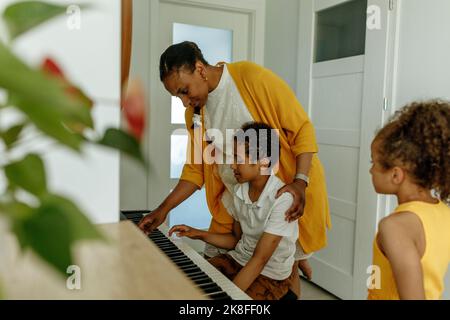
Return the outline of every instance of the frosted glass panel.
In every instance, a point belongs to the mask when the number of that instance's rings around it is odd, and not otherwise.
[[[219,29],[200,26],[177,23],[174,23],[173,28],[173,42],[174,44],[186,41],[191,41],[196,43],[202,51],[205,58],[210,64],[214,65],[218,62],[232,62],[233,34],[232,30]],[[184,115],[185,109],[182,104],[181,100],[177,99],[172,99],[171,106],[171,120],[173,124],[185,124]]]
[[[337,6],[318,12],[317,17],[315,44],[315,62],[319,62],[337,59],[359,55],[363,55],[365,51],[366,25],[367,13],[367,0],[354,0]]]
[[[205,58],[209,64],[214,65],[219,62],[232,62],[233,40],[233,32],[230,30],[219,29],[178,23],[174,23],[173,28],[173,44],[185,41],[191,41],[196,43],[202,51]],[[171,212],[169,218],[169,223],[171,226],[177,224],[186,224],[197,228],[204,229],[208,229],[211,219],[211,215],[206,203],[206,199],[205,190],[203,189],[194,194]],[[186,158],[187,147],[188,139],[187,135],[172,135],[171,140],[171,162],[170,177],[178,180],[181,175]],[[173,97],[171,103],[171,120],[172,124],[185,124],[184,116],[185,109],[180,99]]]
[[[176,208],[170,212],[169,221],[170,226],[178,224],[186,224],[193,227],[201,229],[208,229],[210,224],[211,219],[211,215],[208,210],[205,199],[206,199],[205,189],[204,188],[194,193],[188,200],[187,200],[181,204]]]
[[[232,61],[232,52],[233,34],[232,30],[219,29],[178,23],[174,23],[173,30],[173,43],[179,43],[185,41],[191,41],[196,43],[202,51],[205,58],[211,65],[221,61],[230,62]]]
[[[171,120],[172,124],[184,124],[185,122],[185,116],[184,118],[185,113],[185,109],[182,102],[180,98],[176,97],[172,97],[171,104]]]
[[[187,150],[188,136],[186,135],[171,135],[171,152],[170,175],[170,179],[179,179],[181,175],[183,167],[185,163]]]

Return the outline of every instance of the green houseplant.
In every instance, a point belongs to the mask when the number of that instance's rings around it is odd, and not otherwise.
[[[52,18],[66,12],[66,7],[38,1],[25,1],[15,3],[7,7],[1,17],[8,29],[9,39],[5,41],[0,40],[0,118],[12,110],[21,115],[21,120],[5,128],[0,126],[0,177],[5,183],[0,192],[0,219],[6,220],[10,230],[17,238],[18,242],[23,250],[31,250],[59,271],[65,274],[68,266],[73,264],[72,249],[74,243],[83,239],[104,239],[73,201],[48,190],[45,165],[41,155],[21,149],[28,132],[32,130],[77,153],[81,153],[85,144],[93,144],[118,150],[131,156],[144,164],[139,141],[142,133],[142,120],[139,124],[138,130],[130,130],[135,134],[130,134],[121,129],[111,128],[99,135],[94,129],[92,114],[93,103],[81,90],[70,83],[53,60],[47,58],[42,66],[28,66],[11,51],[11,44],[24,33]]]

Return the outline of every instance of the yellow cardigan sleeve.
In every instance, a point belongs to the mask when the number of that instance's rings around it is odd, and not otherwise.
[[[190,107],[186,109],[185,116],[185,121],[188,132],[189,133],[187,151],[186,162],[183,168],[180,180],[183,180],[191,182],[198,186],[200,188],[202,188],[204,184],[204,176],[203,163],[195,164],[194,157],[195,152],[200,152],[202,155],[202,132],[196,132],[196,135],[194,135],[194,130],[202,130],[200,129],[192,129],[193,122],[192,117],[194,112],[193,108]]]
[[[231,69],[238,68],[241,79],[236,81],[238,86],[242,84],[252,96],[252,100],[259,105],[259,110],[265,110],[264,114],[260,114],[260,118],[264,119],[268,123],[276,123],[286,136],[291,149],[294,155],[297,156],[303,153],[317,153],[318,149],[314,129],[312,124],[307,114],[297,99],[294,93],[286,82],[269,70],[250,62],[243,62],[232,65]],[[252,104],[250,103],[248,107],[250,109]],[[275,114],[276,119],[272,119]]]

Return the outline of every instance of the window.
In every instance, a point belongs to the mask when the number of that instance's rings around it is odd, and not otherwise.
[[[220,61],[228,62],[232,62],[232,52],[233,34],[231,30],[226,30],[178,23],[174,23],[173,28],[173,44],[185,41],[191,41],[196,43],[199,47],[208,63],[213,65]],[[203,189],[194,194],[178,207],[171,211],[169,219],[169,225],[182,224],[187,224],[195,228],[206,229],[209,227],[211,216],[207,207],[206,200],[205,190]],[[171,152],[170,179],[179,179],[186,159],[187,146],[188,138],[187,134],[181,134],[179,130],[171,135]],[[185,119],[184,116],[185,109],[180,99],[174,96],[171,101],[171,124],[184,124],[179,128],[184,128]]]
[[[367,15],[367,0],[355,0],[330,8],[326,9],[317,13],[316,21],[315,54],[314,62],[320,62],[365,54],[366,23]]]

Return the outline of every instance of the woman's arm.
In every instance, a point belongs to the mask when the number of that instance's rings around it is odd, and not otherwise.
[[[292,205],[286,213],[286,219],[291,222],[303,216],[305,204],[306,197],[305,195],[307,184],[304,180],[297,179],[292,183],[285,186],[278,191],[277,197],[281,196],[282,193],[288,192],[292,194],[294,198]],[[296,174],[302,174],[308,176],[311,166],[312,159],[314,154],[312,153],[304,153],[296,156]]]
[[[138,225],[141,230],[148,234],[150,233],[164,222],[166,218],[168,213],[174,208],[191,196],[193,193],[199,189],[197,185],[191,182],[183,180],[180,180],[174,189],[166,198],[160,205],[160,206],[151,213],[143,218]]]
[[[255,249],[254,253],[252,257],[249,261],[241,270],[232,281],[242,290],[245,292],[260,274],[278,246],[283,236],[279,236],[267,233],[263,233]]]
[[[380,249],[388,259],[392,269],[400,299],[405,300],[425,300],[425,294],[421,261],[424,252],[420,253],[417,244],[418,233],[423,232],[423,227],[419,219],[413,214],[397,214],[384,219],[380,222],[377,240]]]

